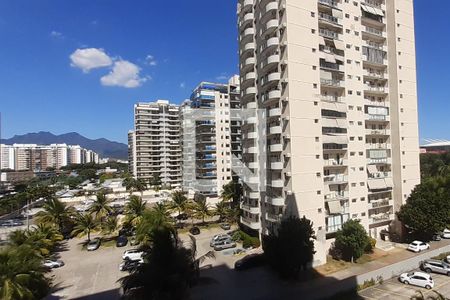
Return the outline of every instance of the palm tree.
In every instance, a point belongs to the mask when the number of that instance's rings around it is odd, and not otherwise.
[[[126,223],[130,223],[134,226],[136,226],[141,220],[145,210],[146,210],[146,202],[141,199],[143,198],[134,195],[130,197],[130,201],[127,203],[125,207]]]
[[[170,214],[168,210],[166,205],[162,203],[157,203],[156,206],[149,210],[146,210],[143,215],[141,221],[138,225],[136,229],[137,236],[137,240],[142,242],[146,244],[152,240],[152,235],[155,230],[166,229],[172,231],[174,235],[175,232],[171,222]]]
[[[147,188],[147,186],[144,180],[143,179],[139,179],[135,181],[135,189],[141,193],[141,197],[143,197],[143,190],[144,192]]]
[[[9,300],[41,299],[47,295],[50,289],[50,281],[44,277],[44,271],[41,258],[37,253],[33,251],[29,245],[23,245],[18,247],[9,248],[0,252],[0,299]]]
[[[119,227],[118,220],[117,216],[109,216],[105,221],[101,223],[101,228],[103,233],[107,234],[111,234],[117,231]]]
[[[232,223],[233,224],[238,223],[240,219],[241,214],[241,210],[237,207],[238,208],[232,208],[228,210],[227,217],[228,222]]]
[[[232,201],[234,204],[238,204],[240,200],[242,193],[242,186],[238,183],[234,181],[230,181],[229,183],[225,184],[222,188],[221,197],[224,201],[228,202]]]
[[[48,256],[52,253],[59,242],[63,240],[63,237],[59,231],[55,227],[48,224],[41,223],[33,229],[26,232],[27,239],[24,243],[28,244],[37,251],[43,256]]]
[[[43,206],[44,210],[37,213],[36,215],[36,219],[38,223],[42,223],[53,224],[57,226],[60,232],[62,232],[64,228],[64,224],[69,221],[71,216],[72,216],[74,211],[72,207],[68,207],[62,202],[55,198],[51,198],[46,201]]]
[[[220,222],[225,219],[226,219],[229,214],[230,208],[229,209],[229,204],[223,200],[216,204],[216,207],[214,211],[214,214],[219,216],[219,220]]]
[[[179,191],[175,191],[172,195],[172,200],[169,205],[170,205],[170,208],[177,211],[179,215],[185,212],[187,208],[188,201],[186,196],[185,196],[183,192]]]
[[[76,224],[72,232],[72,235],[77,236],[82,236],[87,235],[88,241],[90,241],[90,235],[92,231],[97,229],[99,225],[99,223],[95,220],[91,214],[78,214],[75,219]]]
[[[202,219],[202,223],[204,224],[205,222],[205,218],[210,216],[211,214],[210,205],[211,204],[207,203],[206,199],[199,199],[198,201],[194,202],[192,208],[193,212],[193,216],[198,219]]]
[[[107,199],[106,195],[104,192],[100,192],[98,193],[97,194],[97,198],[92,205],[89,210],[91,214],[92,213],[95,214],[96,218],[102,219],[108,215],[112,210],[110,203],[111,201]]]

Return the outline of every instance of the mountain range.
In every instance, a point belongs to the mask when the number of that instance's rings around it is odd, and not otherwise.
[[[109,158],[127,160],[128,152],[126,144],[121,143],[108,140],[104,138],[96,139],[89,139],[75,132],[58,135],[42,131],[35,133],[30,133],[22,135],[16,135],[9,139],[2,139],[1,143],[10,145],[15,143],[20,144],[37,144],[44,145],[56,143],[64,143],[70,145],[79,145],[84,148],[91,150],[99,154],[103,158]]]

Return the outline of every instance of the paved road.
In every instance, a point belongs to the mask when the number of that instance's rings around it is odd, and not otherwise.
[[[51,271],[54,276],[54,282],[57,286],[57,290],[47,299],[93,299],[98,300],[105,299],[120,299],[117,290],[120,286],[117,280],[128,273],[118,271],[118,267],[122,260],[122,254],[127,249],[134,248],[129,246],[118,248],[114,246],[105,248],[101,247],[95,251],[89,251],[81,250],[81,243],[84,239],[72,239],[68,241],[68,250],[60,253],[61,259],[65,262],[65,266]]]
[[[371,287],[359,292],[359,295],[366,299],[374,300],[377,299],[400,299],[408,300],[417,293],[415,291],[421,291],[424,295],[426,300],[427,296],[433,295],[437,295],[431,291],[425,289],[420,287],[416,287],[408,285],[403,284],[399,282],[397,276],[387,281],[382,284]],[[432,273],[432,277],[435,282],[435,286],[433,290],[447,296],[450,295],[450,277],[444,275]]]

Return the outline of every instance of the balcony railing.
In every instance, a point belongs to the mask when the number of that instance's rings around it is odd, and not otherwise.
[[[325,195],[324,198],[325,202],[326,201],[343,200],[347,198],[348,198],[348,191],[336,191]]]
[[[318,0],[318,2],[329,6],[336,7],[338,6],[338,2],[334,0]]]
[[[338,71],[342,71],[340,65],[335,63],[324,62],[320,62],[320,67],[323,68],[330,69]]]
[[[381,1],[373,0],[363,0],[363,4],[366,4],[373,7],[380,8],[381,10],[381,5],[382,5]]]
[[[322,95],[320,96],[321,100],[325,101],[334,102],[343,102],[344,100],[344,98],[342,97],[331,95]]]
[[[319,19],[328,21],[334,24],[339,25],[340,25],[339,23],[339,19],[333,16],[323,13],[319,13]]]
[[[373,34],[378,36],[383,37],[383,31],[377,29],[372,27],[366,26],[365,25],[365,30],[364,30],[365,32]]]
[[[321,29],[323,28],[319,29],[319,35],[323,36],[324,37],[333,39],[337,39],[339,38],[339,34],[336,32],[325,29]]]
[[[380,200],[382,201],[371,202],[372,206],[372,208],[378,208],[383,207],[390,206],[392,205],[390,201],[391,200]]]
[[[348,176],[343,174],[332,174],[334,175],[329,175],[324,177],[324,182],[327,183],[331,184],[336,183],[347,182],[348,180]]]
[[[325,79],[321,78],[321,84],[323,85],[337,87],[343,87],[343,81],[335,79]]]

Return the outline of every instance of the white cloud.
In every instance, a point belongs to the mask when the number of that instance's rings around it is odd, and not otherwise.
[[[155,60],[154,56],[149,54],[148,56],[147,54],[146,60],[145,58],[146,64],[147,64],[151,66],[155,66],[157,65],[157,61]]]
[[[128,61],[124,60],[120,60],[115,62],[113,68],[108,75],[103,76],[100,80],[102,85],[107,86],[116,86],[128,88],[135,88],[141,86],[145,82],[151,78],[149,76],[143,77],[140,76],[140,68],[136,65]]]
[[[230,79],[229,78],[229,76],[225,73],[221,73],[220,75],[216,77],[217,82],[218,81],[222,81]]]
[[[186,86],[185,82],[181,82],[180,84],[180,88],[184,89]]]
[[[92,69],[111,66],[113,62],[111,58],[105,53],[103,49],[91,48],[84,49],[78,49],[70,55],[71,62],[71,66],[79,68],[83,70],[83,72],[88,73]]]
[[[63,39],[64,37],[64,35],[60,32],[53,30],[52,32],[51,30],[50,37],[59,39]]]

